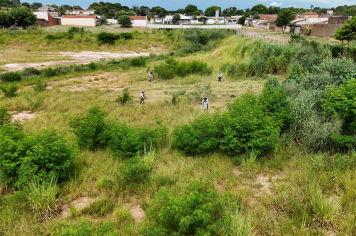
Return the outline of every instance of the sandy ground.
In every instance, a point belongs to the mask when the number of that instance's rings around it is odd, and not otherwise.
[[[3,65],[3,67],[8,69],[8,71],[17,71],[27,67],[34,67],[38,69],[39,69],[44,66],[66,65],[77,64],[88,64],[88,63],[97,61],[103,58],[109,59],[112,58],[136,57],[141,56],[149,56],[149,53],[119,53],[103,52],[83,51],[78,53],[72,52],[60,52],[61,55],[68,57],[72,57],[76,60],[64,61],[55,61],[36,63],[11,63]]]
[[[61,211],[59,218],[65,218],[69,216],[70,210],[70,205],[74,206],[78,212],[79,211],[83,210],[86,207],[90,205],[91,203],[95,202],[96,198],[82,197],[73,201],[69,204],[66,204],[60,207]]]
[[[12,119],[12,121],[19,120],[21,122],[25,122],[23,121],[31,119],[35,118],[38,113],[33,113],[30,111],[23,111],[19,113],[16,111],[11,111],[8,113],[13,114]]]

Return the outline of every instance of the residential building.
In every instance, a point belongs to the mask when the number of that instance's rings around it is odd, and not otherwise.
[[[92,10],[88,9],[74,9],[69,13],[72,15],[94,15],[95,10],[93,8]]]
[[[56,12],[56,9],[52,7],[48,6],[44,6],[39,8],[38,7],[38,12]]]
[[[51,16],[50,12],[35,12],[32,14],[36,15],[37,19],[37,25],[41,27],[47,27],[57,25],[61,24],[59,23],[57,18]]]
[[[61,23],[62,25],[66,25],[85,26],[97,26],[101,24],[101,19],[94,15],[85,16],[83,15],[65,15],[62,18]]]
[[[133,27],[146,27],[148,23],[147,18],[146,16],[130,16],[130,17],[132,24]]]
[[[179,20],[176,22],[173,21],[173,15],[167,15],[163,20],[165,24],[191,24],[191,19],[192,21],[193,16],[187,16],[182,14],[178,14],[180,15],[180,20]]]
[[[277,20],[278,14],[261,14],[259,15],[260,19],[261,20],[273,21]]]
[[[319,14],[318,13],[310,12],[307,12],[300,14],[299,18],[318,18],[319,16]]]

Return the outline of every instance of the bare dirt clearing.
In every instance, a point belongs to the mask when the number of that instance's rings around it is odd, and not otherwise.
[[[23,121],[31,119],[35,118],[38,113],[34,112],[36,113],[31,113],[31,111],[23,111],[19,113],[16,111],[10,111],[9,113],[13,114],[12,119],[13,121],[18,120],[21,122],[25,122]]]
[[[94,198],[85,197],[81,197],[73,201],[68,204],[61,206],[61,212],[59,217],[61,218],[65,218],[69,216],[70,210],[70,206],[74,206],[78,212],[79,211],[80,211],[91,204],[92,203],[96,201],[96,199]]]
[[[8,69],[8,71],[17,71],[23,69],[27,67],[34,67],[38,69],[45,66],[65,65],[78,64],[89,64],[90,62],[94,62],[104,58],[106,59],[117,58],[133,57],[144,56],[149,56],[149,53],[121,53],[99,52],[87,51],[83,51],[78,53],[74,52],[59,52],[61,56],[68,57],[72,57],[77,60],[54,61],[45,62],[37,63],[11,63],[3,65],[4,68]]]

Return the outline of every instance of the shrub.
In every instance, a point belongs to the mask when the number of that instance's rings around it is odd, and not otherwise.
[[[72,118],[69,123],[71,128],[72,128],[78,139],[78,145],[87,148],[91,150],[95,150],[105,145],[105,143],[102,143],[102,135],[106,127],[105,120],[107,113],[101,110],[99,106],[93,106],[87,111],[86,115],[82,116],[77,116]]]
[[[106,198],[107,199],[102,199],[92,203],[88,206],[86,207],[82,210],[82,214],[95,216],[99,217],[103,217],[110,213],[112,213],[115,207],[115,202],[113,199],[109,198],[108,199]]]
[[[354,119],[356,112],[356,79],[349,79],[345,84],[343,84],[338,88],[332,87],[326,91],[325,97],[322,101],[322,107],[325,111],[325,113],[329,115],[340,116],[345,119],[344,132],[353,134],[356,129],[356,120]]]
[[[122,95],[118,95],[117,99],[114,101],[123,105],[124,105],[129,102],[132,101],[133,97],[134,96],[130,96],[128,88],[126,88],[123,90],[123,94]]]
[[[221,137],[220,131],[218,130],[214,121],[214,117],[206,116],[202,116],[188,125],[184,125],[178,128],[174,128],[173,135],[172,147],[177,148],[186,154],[200,154],[207,153],[213,151],[217,149],[219,145],[219,141]]]
[[[116,222],[121,225],[122,224],[133,222],[133,218],[131,212],[127,209],[122,206],[116,210],[114,214]]]
[[[49,182],[44,181],[42,182],[35,180],[29,182],[25,189],[28,195],[28,200],[33,212],[38,215],[42,218],[48,219],[52,217],[52,215],[56,212],[58,207],[57,202],[56,196],[58,192],[58,189],[54,180],[53,179]]]
[[[98,66],[97,65],[96,63],[92,62],[88,64],[89,69],[94,70],[96,70]]]
[[[225,213],[225,209],[224,205],[227,200],[226,196],[217,193],[210,180],[201,180],[198,179],[190,181],[192,182],[188,185],[184,194],[177,196],[171,193],[165,188],[161,188],[155,197],[150,208],[148,209],[147,216],[154,224],[148,228],[144,229],[143,232],[146,235],[213,235],[217,233]]]
[[[356,142],[356,140],[352,137],[351,136],[336,134],[337,133],[330,135],[331,140],[335,143],[338,148],[345,149],[349,149],[355,146]]]
[[[0,85],[0,90],[2,90],[6,98],[7,97],[13,97],[17,96],[17,93],[16,93],[19,88],[17,84],[11,84],[7,85]]]
[[[131,66],[138,67],[144,67],[146,65],[146,61],[144,57],[139,57],[137,58],[131,59],[130,64]]]
[[[155,155],[155,151],[150,151],[152,152],[147,153],[142,157],[138,156],[131,158],[127,160],[121,165],[119,167],[118,182],[121,184],[130,184],[130,186],[134,187],[134,183],[135,184],[139,183],[147,179],[147,177],[151,170],[153,166],[153,162]]]
[[[159,127],[154,129],[144,128],[135,128],[127,126],[125,123],[119,124],[112,121],[108,125],[108,127],[105,131],[103,137],[103,142],[107,142],[109,146],[117,155],[131,157],[140,154],[144,152],[145,148],[149,146],[156,147],[166,139],[168,131],[166,127]]]
[[[84,32],[84,28],[82,27],[70,27],[70,30],[69,28],[68,33],[80,33]]]
[[[4,106],[0,106],[0,128],[4,125],[10,123],[12,118],[12,115],[8,112]]]
[[[280,129],[271,116],[266,116],[264,107],[258,104],[258,99],[255,95],[249,94],[244,94],[240,99],[236,99],[229,107],[229,111],[223,114],[217,122],[217,126],[218,130],[221,130],[220,149],[227,152],[230,155],[234,156],[244,151],[247,152],[252,152],[259,156],[272,151],[275,149],[279,134]]]
[[[40,134],[33,136],[25,136],[20,126],[16,124],[6,125],[1,128],[0,135],[0,166],[2,171],[6,177],[6,182],[13,184],[18,187],[21,187],[34,178],[39,181],[49,181],[52,179],[57,179],[61,181],[67,178],[70,172],[69,168],[74,157],[73,147],[68,146],[66,139],[62,135],[58,135],[54,130],[43,130]],[[7,133],[11,131],[16,131],[13,133]]]
[[[157,65],[154,68],[155,72],[157,76],[163,79],[171,79],[175,76],[178,76],[183,77],[188,75],[191,74],[210,75],[212,72],[212,68],[208,67],[207,63],[199,62],[200,61],[184,62],[178,62],[171,58],[167,58],[169,59],[166,59],[165,64]]]
[[[122,27],[130,27],[132,24],[132,20],[131,22],[130,16],[124,15],[122,15],[118,17],[118,22],[121,26]]]
[[[53,69],[50,67],[42,70],[44,75],[47,77],[52,77],[57,75],[57,71],[54,67]]]
[[[18,72],[9,72],[5,73],[2,73],[0,77],[3,82],[13,82],[17,81],[18,82],[22,80],[22,75]]]
[[[33,88],[35,93],[39,93],[45,91],[47,86],[49,85],[45,82],[40,81],[42,80],[37,80],[37,81]]]
[[[23,74],[23,75],[27,76],[36,75],[40,75],[41,73],[41,71],[36,69],[37,68],[31,67],[26,67],[25,69],[24,67]]]
[[[114,44],[116,40],[117,40],[121,37],[118,35],[117,35],[110,33],[105,32],[101,32],[97,35],[97,39],[99,42],[99,44]]]

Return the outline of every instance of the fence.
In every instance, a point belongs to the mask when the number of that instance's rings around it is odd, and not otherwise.
[[[95,33],[106,32],[111,33],[115,33],[130,32],[134,30],[137,31],[141,32],[145,30],[141,28],[127,28],[111,27],[107,28],[97,27],[83,27],[84,29],[84,31]],[[47,27],[42,29],[47,32],[68,32],[68,31],[71,27],[72,26],[65,27],[61,26],[57,27],[55,26],[53,27]],[[74,26],[77,27],[82,28],[82,26]]]
[[[237,30],[236,33],[240,35],[243,35],[250,38],[255,39],[263,39],[272,43],[279,44],[277,45],[283,44],[284,45],[288,43],[288,39],[284,39],[286,38],[272,36],[259,33],[250,32],[242,30]]]
[[[191,28],[210,29],[241,29],[242,27],[242,26],[238,24],[230,25],[179,25],[161,24],[148,24],[147,26],[148,28],[167,29],[186,29]]]

